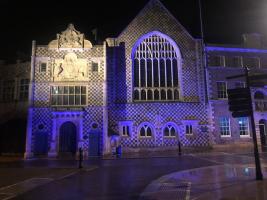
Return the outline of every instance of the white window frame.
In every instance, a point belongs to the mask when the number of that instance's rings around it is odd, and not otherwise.
[[[163,137],[166,138],[174,138],[178,137],[178,131],[177,126],[173,123],[169,123],[171,122],[167,123],[166,123],[162,130]],[[174,128],[175,132],[175,134],[173,137],[170,133],[171,128]],[[169,132],[168,136],[165,136],[165,130],[167,127]]]
[[[91,72],[94,73],[98,73],[99,72],[100,62],[98,61],[91,61]],[[95,72],[93,69],[93,65],[96,64],[97,64],[97,69]]]
[[[48,69],[48,62],[44,61],[40,61],[39,66],[39,73],[44,74],[46,74]],[[45,64],[46,66],[46,70],[44,71],[42,71],[42,64]]]
[[[194,136],[197,131],[197,129],[199,126],[199,120],[197,119],[184,119],[186,120],[182,120],[182,122],[184,130],[184,135],[187,136]],[[188,126],[192,126],[191,133],[189,134],[186,133],[187,129],[186,127]],[[190,118],[192,117],[187,117]]]
[[[243,67],[247,67],[251,68],[249,67],[256,69],[254,68],[258,69],[256,68],[261,68],[261,64],[260,61],[261,61],[260,57],[254,56],[249,56],[247,57],[243,57],[243,60],[244,58],[246,62],[246,59],[255,59],[257,62],[257,66],[253,66],[252,67],[250,66],[246,66],[246,65]],[[244,61],[243,62],[244,64]]]
[[[194,132],[193,129],[193,125],[191,124],[186,124],[185,127],[185,135],[190,136],[192,136]],[[189,127],[189,129],[186,128]],[[186,131],[189,130],[189,132]]]
[[[219,121],[220,135],[222,137],[227,137],[225,138],[230,137],[231,137],[231,128],[230,124],[231,124],[230,119],[231,118],[227,117],[222,116],[224,117],[219,117]],[[227,119],[227,121],[225,124],[225,120],[223,124],[221,121],[223,119]],[[222,134],[222,132],[227,132],[230,134]]]
[[[152,124],[148,122],[144,122],[140,124],[138,128],[138,132],[136,133],[138,133],[138,137],[142,139],[145,138],[143,139],[147,138],[148,139],[153,138],[154,134],[155,133],[154,128]],[[143,127],[150,127],[151,129],[151,136],[148,136],[147,133],[147,128],[145,128],[145,136],[141,136],[140,132],[142,128]]]
[[[213,58],[211,59],[214,59],[214,63],[209,64],[209,66],[216,67],[225,67],[225,56],[223,55],[209,55]],[[219,59],[219,65],[218,65],[215,63],[216,59]]]
[[[246,87],[246,82],[244,81],[236,81],[235,83],[235,88],[244,88]],[[238,83],[239,85],[240,83],[240,86],[242,85],[242,87],[238,87],[236,87]]]
[[[181,62],[181,57],[179,49],[176,43],[172,39],[165,35],[156,31],[147,34],[140,38],[136,44],[133,49],[132,59],[133,65],[133,75],[138,74],[138,80],[133,77],[133,99],[135,102],[156,101],[179,101],[180,97],[179,81],[179,77]],[[148,70],[148,63],[150,63],[151,71]],[[168,69],[170,69],[171,76],[168,76]],[[154,71],[156,72],[157,68],[157,74],[155,77]],[[144,75],[144,80],[140,77]],[[158,63],[154,66],[153,62]],[[142,65],[142,61],[144,61],[144,66]],[[147,73],[151,72],[151,76]],[[142,71],[145,73],[143,75]],[[136,97],[138,93],[138,98]],[[157,86],[156,83],[156,79],[157,81]],[[164,78],[164,82],[162,81]]]
[[[28,100],[29,91],[30,79],[28,78],[21,78],[19,81],[19,91],[18,96],[19,100],[23,101],[24,100]],[[25,82],[27,79],[28,81],[25,84]],[[22,81],[24,81],[23,85],[22,82]]]
[[[240,118],[238,118],[239,131],[240,138],[249,138],[250,137],[250,133],[249,118],[247,117],[242,117]],[[240,121],[239,120],[242,118],[247,119],[246,120],[247,124],[246,131],[244,131],[248,133],[245,135],[241,135],[241,132],[240,127],[241,129],[240,125]]]
[[[51,85],[50,88],[50,105],[53,107],[86,107],[88,104],[88,91],[87,91],[88,89],[86,85],[69,85],[66,84],[62,85]],[[53,87],[63,87],[63,94],[61,94],[62,96],[66,95],[67,97],[67,94],[64,94],[64,87],[74,87],[74,94],[73,92],[74,100],[75,103],[75,87],[80,87],[80,103],[79,105],[74,103],[74,105],[68,105],[70,104],[66,105],[62,104],[63,105],[56,105],[52,104],[52,98],[53,94],[52,93]],[[84,95],[81,91],[81,87],[85,87],[85,104],[81,104],[81,96]],[[68,96],[68,101],[69,103],[69,98]],[[71,95],[68,94],[69,97]],[[63,99],[62,101],[64,101]],[[69,89],[68,90],[69,92]]]
[[[119,130],[120,136],[125,137],[131,137],[132,133],[133,125],[133,121],[120,121],[119,124]],[[126,134],[123,134],[126,132],[123,130],[127,130],[130,131]],[[128,130],[127,128],[128,126]]]
[[[227,91],[227,82],[225,81],[218,81],[216,82],[217,90],[217,98],[220,99],[227,99],[228,98]],[[221,90],[222,91],[219,90],[218,83],[225,83],[225,91]],[[220,97],[219,95],[219,91],[223,93],[224,94],[226,94],[222,96],[224,97]]]

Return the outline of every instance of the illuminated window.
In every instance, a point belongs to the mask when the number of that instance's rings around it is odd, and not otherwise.
[[[47,69],[47,63],[41,63],[40,66],[40,72],[42,73],[46,73]]]
[[[19,99],[22,100],[26,100],[28,99],[29,83],[29,79],[22,79],[20,80],[19,93]]]
[[[133,58],[134,90],[134,101],[170,101],[179,100],[178,65],[179,65],[180,53],[175,43],[171,39],[164,35],[157,32],[153,32],[144,38],[138,45],[134,50]]]
[[[192,135],[193,133],[193,126],[190,124],[188,124],[184,127],[186,127],[186,131],[185,134],[188,135]]]
[[[227,97],[227,86],[226,82],[217,82],[217,94],[219,99],[226,99]]]
[[[7,80],[3,82],[3,100],[4,102],[13,101],[14,99],[15,85],[15,81],[13,80]]]
[[[224,137],[230,136],[230,119],[226,117],[221,117],[220,119],[219,117],[220,129],[220,133],[222,137],[226,136]]]
[[[152,137],[153,132],[152,131],[152,127],[147,123],[146,123],[142,125],[139,130],[139,136],[142,137]]]
[[[163,129],[164,138],[165,137],[176,137],[177,133],[176,129],[173,125],[169,124]]]
[[[240,135],[241,137],[245,137],[249,136],[249,122],[247,117],[240,117],[242,118],[238,118],[239,129]]]
[[[51,89],[51,105],[56,106],[82,106],[86,105],[86,87],[84,86],[52,86]]]

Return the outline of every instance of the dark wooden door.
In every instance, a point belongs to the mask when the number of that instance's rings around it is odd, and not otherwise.
[[[100,143],[99,145],[100,141],[100,136],[99,138],[100,134],[97,132],[92,132],[90,133],[89,134],[89,156],[94,157],[96,157],[100,155],[100,148],[99,150]]]
[[[59,152],[62,153],[70,153],[75,154],[77,149],[77,141],[76,134],[77,136],[76,128],[75,124],[71,122],[66,122],[61,125],[60,130],[59,148]]]

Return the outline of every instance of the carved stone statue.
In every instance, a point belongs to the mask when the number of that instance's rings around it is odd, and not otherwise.
[[[76,54],[74,53],[69,53],[65,55],[64,59],[55,59],[55,61],[53,67],[53,77],[55,81],[74,81],[81,80],[81,81],[87,78],[88,76],[87,71],[87,63],[86,59],[78,59]]]
[[[84,34],[83,34],[76,30],[73,24],[69,24],[67,29],[59,34],[57,34],[57,40],[54,40],[49,43],[48,47],[51,48],[92,48],[92,45],[90,41],[86,40],[85,41]]]

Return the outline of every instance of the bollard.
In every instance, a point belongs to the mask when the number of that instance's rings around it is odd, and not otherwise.
[[[178,153],[180,157],[181,155],[181,144],[179,140],[178,142]]]
[[[79,149],[79,169],[84,168],[82,167],[83,155],[83,151],[81,147]]]

